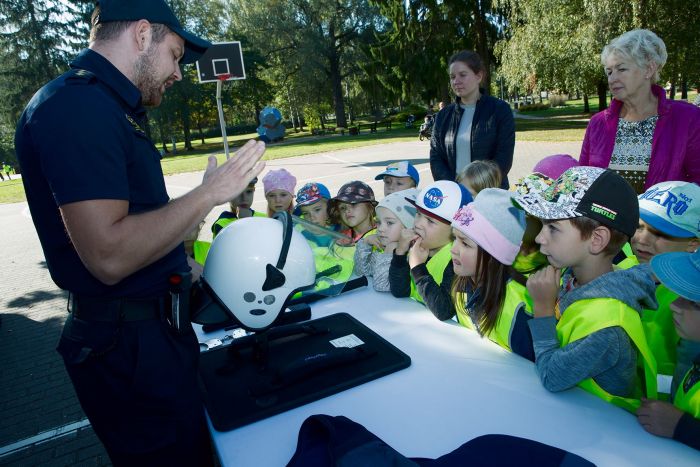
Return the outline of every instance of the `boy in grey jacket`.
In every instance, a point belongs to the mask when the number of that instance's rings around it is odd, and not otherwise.
[[[534,319],[528,322],[533,339],[537,371],[544,386],[551,391],[562,391],[576,385],[608,401],[632,411],[639,407],[641,396],[656,398],[656,364],[646,342],[639,314],[642,309],[656,306],[654,279],[648,267],[642,266],[623,271],[613,271],[612,259],[635,232],[639,216],[637,197],[631,186],[614,171],[591,167],[575,167],[568,170],[549,187],[542,191],[517,196],[516,201],[528,213],[542,219],[543,227],[536,240],[551,265],[530,276],[526,285],[533,300]],[[641,381],[637,374],[638,352],[643,360],[644,374]]]

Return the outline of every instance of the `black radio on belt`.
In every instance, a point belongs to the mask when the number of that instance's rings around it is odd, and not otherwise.
[[[190,306],[189,300],[192,281],[192,276],[190,272],[173,273],[168,279],[171,297],[171,308],[168,320],[173,328],[179,333],[181,333],[191,328],[189,308]]]

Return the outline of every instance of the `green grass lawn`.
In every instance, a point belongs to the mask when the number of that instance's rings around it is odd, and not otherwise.
[[[264,160],[270,160],[353,148],[372,145],[415,140],[419,129],[395,129],[388,131],[379,131],[373,134],[365,130],[359,135],[354,136],[344,135],[346,136],[334,135],[304,138],[297,141],[289,140],[268,145]],[[220,137],[219,144],[211,146],[205,151],[197,149],[185,156],[167,157],[162,160],[163,171],[165,175],[203,170],[207,164],[207,154],[216,154],[219,163],[225,159]],[[235,147],[229,147],[232,153],[249,138],[242,138]]]
[[[582,141],[584,136],[588,120],[583,118],[577,119],[572,119],[550,118],[538,120],[516,119],[515,118],[516,132],[516,141],[537,141],[552,142],[575,141]]]
[[[13,180],[0,182],[0,204],[21,202],[26,200],[23,184],[21,179],[11,179]]]

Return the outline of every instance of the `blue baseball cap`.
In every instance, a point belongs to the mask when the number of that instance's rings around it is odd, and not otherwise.
[[[654,273],[657,277],[668,289],[682,297],[694,302],[700,302],[700,249],[693,253],[679,252],[664,253],[654,256],[651,260],[651,266]]]
[[[150,22],[165,25],[185,41],[185,52],[179,63],[185,64],[192,63],[198,60],[212,44],[208,41],[197,36],[185,30],[170,8],[164,0],[99,0],[100,13],[95,22],[100,23],[119,21],[138,21],[144,19]]]
[[[331,198],[330,192],[326,186],[320,183],[307,183],[298,190],[296,196],[297,206],[303,206],[312,204],[322,199],[326,199],[327,200]]]
[[[401,177],[409,177],[413,179],[416,186],[418,186],[420,178],[417,170],[410,162],[406,161],[401,161],[390,164],[386,167],[385,171],[376,176],[374,180],[378,180],[382,179],[386,176]]]
[[[655,229],[667,235],[680,238],[689,238],[700,237],[700,186],[692,182],[674,181],[668,181],[654,185],[638,197],[639,201],[640,218]]]

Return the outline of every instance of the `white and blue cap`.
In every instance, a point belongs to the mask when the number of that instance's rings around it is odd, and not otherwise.
[[[472,202],[473,198],[469,191],[462,185],[452,181],[444,180],[440,180],[429,185],[420,191],[415,201],[406,198],[408,202],[415,205],[420,212],[449,224],[452,222],[453,217],[460,207],[468,204]]]
[[[656,276],[668,289],[682,297],[694,302],[700,302],[700,249],[693,253],[681,252],[675,252],[660,254],[653,257],[650,262],[653,271]]]
[[[401,177],[409,177],[413,179],[416,186],[418,186],[420,178],[417,170],[410,162],[406,161],[401,161],[390,164],[386,167],[385,171],[376,176],[374,180],[378,180],[382,179],[386,176]]]
[[[638,197],[639,201],[640,218],[655,229],[669,236],[681,238],[691,238],[700,237],[700,186],[692,182],[674,181],[668,181],[654,185]]]

